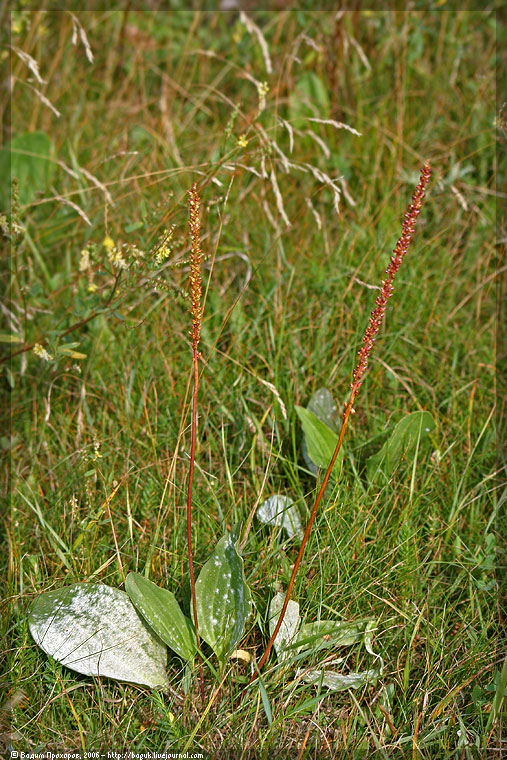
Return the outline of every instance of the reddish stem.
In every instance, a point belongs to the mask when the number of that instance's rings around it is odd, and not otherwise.
[[[193,349],[193,384],[192,407],[191,436],[190,466],[189,471],[187,498],[187,537],[189,569],[193,615],[197,649],[199,650],[200,646],[200,640],[198,630],[198,625],[196,601],[195,586],[195,580],[192,545],[192,493],[196,443],[197,425],[197,401],[199,378],[199,368],[198,366],[199,354],[196,342],[194,342]],[[204,681],[202,662],[198,653],[200,676],[200,691],[203,704],[205,700]]]
[[[315,501],[291,575],[284,601],[277,623],[267,645],[266,649],[257,666],[258,673],[269,657],[273,644],[282,624],[290,599],[295,580],[318,508],[343,442],[350,416],[354,412],[353,405],[362,383],[368,364],[368,360],[377,335],[384,318],[388,300],[394,291],[393,282],[413,237],[417,218],[420,212],[424,196],[424,191],[431,175],[430,163],[426,161],[421,170],[420,179],[402,224],[402,232],[390,260],[382,286],[363,338],[363,345],[358,353],[359,358],[353,374],[350,397],[343,414],[343,419],[338,441]],[[253,674],[248,685],[256,679],[257,674]],[[244,689],[237,704],[240,704],[245,693]]]
[[[277,623],[268,643],[266,649],[257,666],[259,672],[267,660],[269,656],[276,637],[281,627],[290,599],[295,580],[305,549],[317,511],[342,445],[350,416],[353,411],[353,404],[359,388],[355,383],[352,387],[351,395],[344,412],[343,420],[337,444],[328,468],[325,474],[310,516],[293,569],[288,585],[284,600]],[[253,682],[258,674],[254,674],[249,683]]]
[[[192,326],[193,378],[191,441],[190,463],[187,498],[187,535],[189,570],[196,642],[198,653],[200,676],[200,691],[203,704],[205,700],[203,668],[199,651],[200,647],[195,588],[195,581],[192,546],[192,492],[195,457],[197,426],[197,400],[199,381],[199,369],[198,364],[200,355],[198,350],[202,320],[201,293],[201,274],[202,254],[200,236],[200,199],[196,182],[189,192],[189,203],[190,213],[189,224],[191,239],[190,270],[190,279]]]

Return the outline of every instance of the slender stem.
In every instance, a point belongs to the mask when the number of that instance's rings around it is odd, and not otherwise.
[[[197,650],[200,650],[200,640],[198,630],[198,624],[195,589],[195,580],[192,545],[192,493],[196,443],[197,425],[197,402],[199,378],[199,368],[198,366],[199,354],[197,346],[194,341],[193,350],[193,383],[192,406],[191,439],[190,465],[189,472],[187,496],[187,537],[189,570],[193,613]],[[198,653],[200,677],[200,691],[203,704],[205,700],[204,681],[202,662],[200,655]]]
[[[363,344],[358,353],[359,358],[353,373],[350,397],[343,414],[342,424],[337,444],[318,493],[296,559],[276,626],[270,638],[265,651],[258,664],[257,672],[263,667],[269,656],[276,637],[281,627],[289,602],[295,580],[318,508],[343,442],[350,416],[354,412],[353,405],[362,383],[368,364],[368,360],[385,315],[387,304],[394,291],[393,282],[405,256],[414,234],[417,218],[420,213],[426,187],[431,175],[430,163],[426,161],[421,169],[420,179],[402,223],[402,232],[391,257],[382,286],[363,338]],[[243,689],[238,702],[240,703],[245,693]],[[255,680],[258,675],[254,674],[248,684]]]
[[[355,383],[352,387],[351,395],[344,412],[342,424],[337,444],[331,460],[325,474],[311,513],[292,572],[291,577],[289,581],[285,598],[277,623],[262,657],[257,666],[259,670],[263,667],[269,656],[276,637],[281,627],[297,574],[305,549],[317,511],[342,445],[350,416],[353,411],[353,404],[359,388]],[[256,673],[251,679],[250,683],[257,677]]]
[[[192,545],[192,492],[195,458],[197,427],[197,401],[199,381],[199,346],[202,317],[201,297],[202,291],[202,255],[200,235],[200,199],[196,182],[189,192],[189,205],[190,213],[189,224],[191,239],[190,270],[190,282],[192,326],[193,382],[190,467],[189,472],[187,499],[187,538],[189,569],[193,614],[200,675],[200,691],[203,704],[205,700],[204,681],[202,661],[199,651],[200,647],[196,600]]]

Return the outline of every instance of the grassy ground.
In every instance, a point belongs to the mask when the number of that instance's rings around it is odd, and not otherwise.
[[[327,757],[472,758],[501,756],[502,733],[491,712],[502,664],[498,578],[503,555],[499,538],[500,483],[495,440],[495,139],[495,15],[491,12],[454,11],[345,13],[280,11],[251,14],[267,40],[267,52],[232,13],[76,12],[94,54],[90,62],[69,13],[40,11],[13,14],[12,44],[38,62],[42,84],[19,53],[13,52],[12,136],[41,131],[52,161],[39,163],[21,146],[19,222],[26,230],[14,241],[3,332],[14,334],[14,352],[2,384],[12,392],[11,439],[1,439],[11,465],[4,659],[7,689],[3,712],[7,744],[24,751],[61,750],[201,751],[207,758]],[[423,160],[431,158],[434,174],[413,247],[399,275],[395,296],[348,434],[343,475],[321,510],[295,590],[303,618],[377,619],[374,647],[386,663],[381,678],[360,690],[329,694],[303,682],[272,659],[264,674],[264,695],[255,687],[237,710],[233,706],[245,668],[237,664],[208,711],[201,709],[194,686],[184,694],[180,661],[170,658],[171,694],[78,676],[44,655],[32,642],[25,619],[29,604],[41,591],[90,578],[121,587],[127,572],[148,567],[151,579],[172,589],[189,608],[184,514],[189,443],[190,324],[183,268],[134,266],[135,249],[124,249],[127,271],[110,266],[103,239],[151,250],[165,228],[175,224],[172,260],[181,259],[188,243],[186,193],[193,181],[214,177],[203,189],[205,248],[216,259],[208,261],[195,499],[195,562],[201,567],[225,524],[246,523],[257,500],[282,492],[311,505],[316,483],[304,466],[295,404],[306,405],[315,389],[326,386],[345,403],[355,356],[380,282]],[[244,548],[245,570],[257,606],[241,648],[261,656],[268,599],[288,582],[295,545],[254,520]],[[437,426],[429,441],[399,466],[387,485],[367,483],[364,460],[381,447],[392,424],[418,408],[430,411]],[[371,656],[362,647],[344,652],[343,672],[371,667]],[[333,190],[315,171],[344,178],[337,215]],[[307,118],[338,120],[361,133],[312,121]],[[51,362],[23,348],[43,343]],[[87,270],[81,251],[89,245],[95,258]]]

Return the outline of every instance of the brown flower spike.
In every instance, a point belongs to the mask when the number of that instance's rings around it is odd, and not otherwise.
[[[421,209],[425,189],[431,175],[430,162],[425,162],[421,170],[420,179],[403,221],[401,236],[394,250],[382,284],[381,291],[376,301],[376,306],[371,315],[363,340],[363,344],[358,353],[359,359],[354,371],[349,400],[345,407],[341,429],[334,453],[321,485],[308,522],[293,569],[279,618],[264,653],[256,667],[259,672],[268,658],[275,639],[281,627],[290,598],[294,583],[318,508],[342,444],[350,416],[354,412],[353,405],[361,385],[367,367],[370,354],[384,317],[388,301],[393,292],[393,281],[407,251],[414,234],[416,221]],[[258,676],[254,675],[250,683]]]
[[[394,290],[393,283],[395,276],[401,265],[415,231],[416,221],[421,209],[424,196],[424,191],[431,175],[430,163],[426,161],[421,170],[420,180],[404,218],[401,235],[391,257],[389,265],[386,271],[386,277],[383,281],[381,291],[376,301],[376,306],[373,311],[363,339],[363,347],[358,351],[359,360],[353,374],[352,389],[358,391],[362,383],[362,379],[368,364],[368,358],[383,320],[388,301]]]
[[[200,235],[200,197],[197,188],[197,183],[194,183],[188,192],[189,202],[189,225],[191,240],[190,273],[190,283],[192,326],[192,338],[193,348],[197,350],[200,338],[200,334],[202,323],[202,308],[201,304],[202,286],[202,280],[201,269],[203,256],[202,253]]]

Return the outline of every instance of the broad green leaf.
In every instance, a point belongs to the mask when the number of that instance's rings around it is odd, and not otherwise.
[[[342,646],[350,646],[360,641],[364,641],[367,628],[368,621],[362,621],[354,623],[340,622],[328,620],[322,620],[302,625],[295,641],[294,646],[299,652],[307,650],[310,654],[323,649],[327,649]]]
[[[338,434],[341,426],[341,418],[338,406],[330,391],[326,387],[318,388],[312,396],[308,404],[307,409],[314,413],[317,417],[335,432]]]
[[[0,150],[0,169],[3,177],[16,177],[18,181],[20,204],[30,203],[38,192],[44,192],[50,183],[54,170],[54,164],[51,159],[52,147],[52,141],[46,133],[40,131],[19,134],[6,146]],[[9,204],[10,188],[8,183],[2,182],[1,206],[6,210]]]
[[[341,420],[337,404],[328,388],[323,387],[316,390],[312,396],[308,404],[307,409],[312,412],[325,424],[335,432],[339,432],[341,425]],[[305,440],[303,437],[302,448],[302,454],[308,469],[317,476],[318,468],[311,459],[308,453],[308,448]]]
[[[319,419],[316,414],[309,410],[296,405],[296,411],[302,423],[308,454],[313,463],[324,470],[328,467],[334,453],[338,440],[338,435]],[[343,458],[343,448],[339,453],[332,472],[333,477],[337,478],[340,475]]]
[[[357,673],[342,674],[329,670],[315,670],[307,672],[304,676],[304,681],[318,685],[332,691],[340,691],[350,689],[357,689],[363,686],[376,681],[379,676],[379,671],[374,668],[369,670]],[[303,671],[298,671],[298,675],[301,675]]]
[[[251,595],[243,574],[243,561],[238,552],[232,535],[228,532],[219,541],[211,557],[204,565],[196,582],[196,598],[197,618],[199,634],[211,647],[217,656],[221,665],[225,663],[226,657],[233,652],[242,637],[251,606]]]
[[[129,234],[143,227],[144,226],[144,222],[140,220],[137,221],[130,224],[125,227],[125,234]]]
[[[137,611],[163,642],[186,661],[192,661],[196,653],[196,643],[193,625],[190,620],[183,614],[173,593],[168,590],[161,588],[138,573],[129,573],[125,582],[125,589]]]
[[[378,453],[368,459],[366,464],[368,480],[372,480],[380,470],[388,479],[403,457],[415,449],[419,442],[435,429],[435,423],[430,413],[425,411],[419,411],[410,414],[401,419],[395,426],[390,436]]]
[[[287,650],[295,639],[299,625],[300,620],[299,611],[299,604],[293,600],[289,600],[287,608],[280,629],[275,638],[274,643],[275,650],[280,661],[284,660],[291,656],[291,651]],[[269,626],[270,636],[272,635],[279,620],[280,614],[285,598],[284,594],[278,592],[271,602],[269,610]]]
[[[257,508],[257,518],[262,522],[269,525],[281,526],[287,533],[289,537],[297,536],[301,540],[303,536],[303,530],[300,515],[297,507],[294,501],[289,497],[282,495],[273,495]]]
[[[138,615],[126,593],[102,584],[81,583],[41,594],[35,601],[29,612],[29,627],[34,640],[46,653],[65,666],[85,675],[106,677],[160,689],[168,687],[165,646],[151,633]]]

